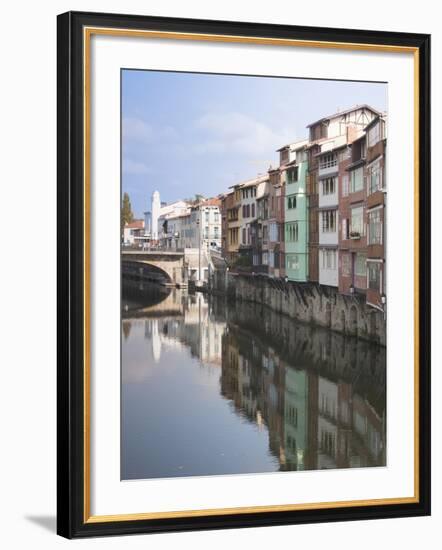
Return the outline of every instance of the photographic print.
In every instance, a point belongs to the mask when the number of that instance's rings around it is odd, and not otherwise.
[[[386,325],[388,300],[386,235],[387,231],[387,83],[308,79],[121,69],[121,480],[385,467],[387,458],[386,357]]]
[[[430,35],[419,34],[67,11],[58,17],[57,193],[58,211],[57,533],[67,538],[430,515]]]

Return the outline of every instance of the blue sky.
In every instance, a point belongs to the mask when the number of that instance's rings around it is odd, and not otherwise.
[[[153,190],[159,190],[162,201],[169,202],[201,193],[207,197],[215,196],[237,182],[265,172],[271,164],[275,166],[278,162],[277,148],[287,143],[307,138],[306,125],[322,117],[358,104],[366,103],[381,111],[387,110],[387,84],[371,83],[199,74],[150,71],[124,70],[122,74],[122,130],[123,190],[129,193],[134,213],[139,218],[150,205],[150,198]]]

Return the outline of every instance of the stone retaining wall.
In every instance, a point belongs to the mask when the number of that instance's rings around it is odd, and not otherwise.
[[[237,301],[248,301],[266,305],[274,311],[288,316],[298,321],[328,328],[335,331],[378,343],[385,346],[386,342],[386,324],[384,318],[384,313],[365,304],[365,296],[361,295],[346,296],[338,293],[337,289],[313,283],[304,283],[286,282],[265,277],[235,274],[223,271],[216,271],[213,275],[211,290],[217,293],[226,294],[229,299]]]

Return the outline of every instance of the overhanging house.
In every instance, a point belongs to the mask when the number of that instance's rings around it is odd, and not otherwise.
[[[284,204],[285,208],[284,220],[285,236],[285,273],[290,281],[307,282],[308,268],[308,215],[306,189],[307,157],[306,146],[308,142],[304,140],[291,146],[292,154],[295,158],[286,167],[286,179]]]

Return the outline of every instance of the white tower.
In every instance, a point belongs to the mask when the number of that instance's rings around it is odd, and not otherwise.
[[[160,215],[161,204],[160,199],[160,195],[159,191],[154,191],[152,195],[151,212],[151,236],[152,240],[158,240],[158,219]]]

